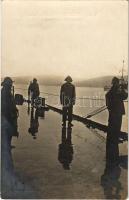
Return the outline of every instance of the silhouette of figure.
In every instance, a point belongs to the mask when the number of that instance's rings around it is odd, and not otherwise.
[[[34,114],[34,109],[32,106],[31,110],[30,125],[30,129],[29,127],[28,132],[33,136],[33,140],[34,139],[38,138],[36,136],[36,132],[37,134],[39,126],[38,117],[39,117],[38,114],[38,110],[35,111],[35,117]]]
[[[66,129],[66,127],[63,127],[62,130],[62,143],[60,144],[59,145],[58,159],[61,164],[62,164],[64,169],[67,170],[71,169],[70,168],[70,163],[72,162],[73,158],[73,148],[71,140],[71,135],[72,129],[71,127]],[[67,134],[66,132],[67,129]]]
[[[125,113],[124,102],[122,101],[126,99],[128,95],[127,93],[122,86],[119,85],[119,79],[116,77],[115,76],[112,80],[112,86],[108,93],[106,95],[106,103],[109,113],[108,127],[106,145],[106,169],[109,170],[119,165],[119,148],[118,144],[119,142],[119,138],[121,127],[122,121],[122,117]]]
[[[2,123],[4,119],[6,119],[10,125],[10,133],[8,134],[8,138],[9,144],[11,147],[11,142],[12,136],[17,136],[17,138],[19,134],[17,130],[18,126],[17,127],[18,110],[15,103],[14,97],[12,93],[13,82],[11,78],[10,77],[6,77],[1,84],[2,85],[1,94],[1,109]]]
[[[63,124],[61,125],[66,126],[66,120],[68,120],[68,124],[69,126],[73,126],[71,122],[72,122],[73,104],[74,106],[75,104],[75,100],[76,96],[75,91],[75,86],[70,82],[72,82],[72,78],[70,76],[66,77],[65,81],[67,82],[65,83],[61,86],[60,95],[60,101],[63,106],[63,116],[62,118]]]
[[[30,97],[31,95],[32,105],[34,105],[34,101],[38,96],[39,98],[40,93],[39,88],[39,84],[38,86],[37,80],[38,79],[34,78],[32,83],[31,81],[30,84],[28,88],[28,97]]]

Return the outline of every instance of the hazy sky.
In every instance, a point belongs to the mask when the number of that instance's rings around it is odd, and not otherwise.
[[[128,60],[128,2],[123,0],[123,1],[106,0],[100,1],[61,1],[25,0],[4,0],[2,4],[2,74],[14,76],[23,75],[70,75],[73,77],[84,78],[88,78],[105,75],[118,75],[122,65],[122,60],[125,59],[125,67],[127,70]]]

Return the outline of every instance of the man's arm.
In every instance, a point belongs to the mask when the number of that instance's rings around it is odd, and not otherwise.
[[[39,97],[40,94],[39,85],[37,83],[37,94]]]
[[[126,100],[128,97],[128,93],[125,89],[121,89],[119,92],[120,97],[122,100]]]

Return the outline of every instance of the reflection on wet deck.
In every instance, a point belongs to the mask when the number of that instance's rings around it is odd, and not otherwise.
[[[83,124],[77,121],[73,121],[74,126],[71,128],[62,128],[61,123],[61,117],[59,114],[52,111],[45,112],[43,117],[36,118],[35,110],[28,115],[26,107],[23,106],[19,108],[20,113],[19,124],[19,129],[20,135],[18,139],[13,139],[13,143],[16,147],[13,151],[14,164],[16,171],[20,174],[21,178],[24,182],[32,187],[37,195],[37,198],[45,198],[54,199],[67,198],[72,199],[76,198],[81,199],[81,198],[90,199],[105,199],[109,196],[114,198],[118,193],[118,197],[124,199],[127,195],[127,168],[124,168],[122,164],[120,169],[117,174],[109,178],[108,182],[105,183],[105,177],[102,176],[104,172],[105,164],[105,139],[102,140],[97,134],[95,134]],[[120,144],[120,150],[121,156],[127,155],[127,142]],[[32,121],[35,120],[35,126],[32,128]]]

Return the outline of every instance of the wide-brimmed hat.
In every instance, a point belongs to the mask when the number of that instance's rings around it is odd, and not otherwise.
[[[37,79],[35,78],[34,77],[33,82],[37,82]]]
[[[112,82],[113,85],[117,83],[119,83],[119,79],[117,77],[113,77]]]
[[[14,81],[9,77],[5,77],[2,83],[0,84],[3,86],[7,85],[10,86],[11,86]]]
[[[67,76],[65,79],[65,81],[72,82],[73,81],[71,77],[72,76]]]

